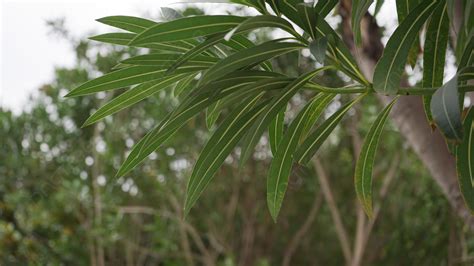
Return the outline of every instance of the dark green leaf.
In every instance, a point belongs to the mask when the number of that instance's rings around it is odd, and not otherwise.
[[[353,1],[352,2],[352,14],[351,18],[352,30],[354,34],[354,39],[356,44],[360,44],[361,42],[361,34],[360,30],[361,26],[360,24],[362,19],[367,12],[369,8],[373,1],[374,0],[355,0]]]
[[[474,213],[474,126],[473,122],[474,116],[474,108],[470,108],[469,112],[464,120],[464,131],[465,133],[462,142],[458,146],[456,152],[456,161],[458,176],[458,180],[463,197],[466,204],[470,210],[473,215]]]
[[[222,123],[206,144],[199,157],[195,165],[187,186],[187,190],[184,211],[186,215],[196,202],[199,197],[207,186],[220,166],[231,152],[245,132],[264,110],[269,101],[267,100],[253,107],[263,95],[264,91],[246,101],[243,101],[241,105],[236,108]]]
[[[291,172],[293,161],[293,155],[297,147],[306,125],[306,121],[310,118],[314,109],[323,111],[326,104],[326,95],[322,94],[319,94],[308,103],[292,122],[287,130],[278,146],[277,151],[271,163],[269,173],[267,180],[267,203],[272,217],[275,223],[281,207],[287,187],[289,178]]]
[[[355,187],[356,193],[366,213],[369,217],[373,217],[372,206],[372,172],[375,159],[375,155],[380,137],[388,116],[393,106],[398,98],[394,98],[384,109],[378,116],[370,128],[362,146],[360,154],[356,164],[355,173]]]
[[[134,104],[148,97],[161,90],[182,79],[186,74],[182,74],[178,75],[168,76],[163,78],[157,81],[148,82],[137,86],[123,93],[107,103],[98,110],[93,114],[85,121],[83,127],[94,123],[105,117],[117,112]]]
[[[152,43],[158,43],[181,40],[189,39],[204,36],[229,30],[246,19],[242,17],[221,15],[210,16],[201,16],[187,17],[171,21],[158,24],[146,30],[138,35],[129,45],[136,45]]]
[[[291,98],[309,81],[316,75],[321,72],[327,69],[329,69],[324,67],[306,73],[302,75],[295,80],[291,83],[286,86],[274,99],[268,106],[264,113],[260,116],[256,122],[248,132],[243,141],[242,149],[241,153],[240,162],[241,168],[243,165],[253,152],[255,146],[259,140],[266,128],[268,128],[269,124],[274,118],[286,105]]]
[[[271,122],[269,126],[268,135],[269,133],[269,141],[272,154],[275,155],[277,150],[278,145],[280,142],[283,136],[284,128],[284,120],[286,108],[283,108]]]
[[[234,71],[249,65],[255,65],[274,57],[297,50],[304,48],[303,45],[295,43],[289,43],[267,42],[235,53],[221,60],[208,70],[201,80],[203,84],[223,76]]]
[[[395,94],[399,87],[401,78],[410,48],[422,26],[431,14],[435,7],[438,1],[424,0],[406,17],[392,35],[389,40],[382,56],[375,68],[373,83],[374,89],[378,92],[386,94]]]
[[[157,25],[157,23],[153,21],[137,17],[127,16],[110,16],[97,19],[98,22],[121,29],[131,32],[136,33],[140,33],[149,28],[153,26]]]

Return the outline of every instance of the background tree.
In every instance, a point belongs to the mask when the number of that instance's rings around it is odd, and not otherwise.
[[[311,168],[296,167],[289,178],[288,195],[276,225],[266,211],[265,180],[271,157],[269,139],[264,135],[243,169],[239,165],[239,151],[233,151],[218,172],[216,180],[197,204],[196,210],[184,220],[182,210],[187,179],[202,147],[209,137],[206,132],[210,117],[201,114],[190,120],[141,166],[122,178],[113,178],[131,145],[157,122],[163,120],[186,96],[186,88],[181,95],[177,85],[164,88],[138,105],[103,120],[93,127],[79,128],[94,109],[124,90],[63,101],[64,89],[76,86],[98,71],[105,73],[110,71],[117,61],[136,55],[136,49],[121,49],[73,40],[78,56],[77,67],[72,69],[58,69],[56,81],[42,88],[41,96],[33,101],[31,111],[16,117],[8,112],[2,112],[2,138],[8,146],[2,155],[0,169],[6,178],[1,185],[1,213],[2,259],[6,264],[28,262],[57,262],[100,265],[135,264],[211,264],[270,265],[282,263],[289,265],[324,264],[400,264],[400,254],[405,254],[406,263],[429,264],[441,262],[454,263],[469,260],[472,248],[471,234],[451,212],[449,205],[415,156],[399,137],[395,128],[387,125],[385,141],[378,152],[391,160],[380,160],[374,170],[375,198],[374,219],[367,221],[357,206],[352,183],[354,164],[360,150],[362,139],[377,116],[378,104],[375,98],[366,99],[363,106],[351,110],[330,137]],[[314,60],[294,52],[275,59],[273,68],[277,72],[298,75],[314,68]],[[300,91],[289,101],[283,125],[287,129],[294,118],[313,95],[312,91]],[[344,80],[334,71],[327,71],[317,79],[322,87],[335,88],[344,85]],[[322,116],[327,119],[351,96],[334,97]],[[258,43],[269,40],[268,35],[252,34],[248,37]],[[233,111],[223,108],[218,124]]]

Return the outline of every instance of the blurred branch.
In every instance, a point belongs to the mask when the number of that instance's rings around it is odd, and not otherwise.
[[[314,193],[315,195],[311,209],[303,224],[294,235],[286,249],[282,265],[285,266],[291,266],[291,259],[299,245],[300,245],[302,241],[307,234],[311,226],[315,220],[320,208],[322,204],[323,198],[322,193]]]
[[[345,260],[348,265],[352,257],[349,239],[347,232],[342,222],[341,216],[338,208],[335,202],[326,172],[319,159],[315,157],[312,162],[316,170],[317,175],[320,183],[322,192],[330,210],[331,214],[335,227],[338,239],[340,243]]]

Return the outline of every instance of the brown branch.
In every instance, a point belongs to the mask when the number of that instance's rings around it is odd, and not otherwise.
[[[315,168],[324,197],[328,205],[335,227],[337,236],[340,243],[341,247],[346,263],[349,264],[352,258],[349,238],[346,230],[342,222],[341,216],[338,208],[335,202],[325,170],[321,163],[317,157],[312,161]]]

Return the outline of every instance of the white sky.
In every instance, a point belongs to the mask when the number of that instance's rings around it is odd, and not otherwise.
[[[73,64],[74,58],[71,46],[65,41],[48,35],[48,29],[44,20],[65,17],[67,27],[74,36],[83,36],[92,30],[105,32],[105,26],[101,26],[95,19],[111,15],[141,15],[145,13],[157,14],[160,6],[169,5],[171,1],[157,0],[152,1],[144,0],[116,0],[112,1],[72,0],[0,0],[0,11],[1,15],[0,24],[1,31],[0,40],[0,57],[1,61],[0,68],[0,105],[18,112],[22,109],[30,93],[34,93],[41,85],[51,81],[53,76],[54,66],[67,66]]]
[[[49,35],[45,20],[66,17],[66,26],[74,36],[84,36],[93,31],[97,33],[108,32],[108,28],[95,21],[95,19],[112,15],[131,15],[140,16],[144,14],[158,15],[159,7],[163,6],[178,7],[178,0],[54,0],[0,0],[0,27],[1,31],[0,38],[0,105],[19,113],[27,101],[29,95],[36,92],[41,85],[50,82],[53,77],[54,66],[70,66],[75,61],[71,46],[66,42]],[[383,19],[382,24],[393,25],[396,20],[396,12],[394,13],[394,0],[390,0],[377,17]],[[221,8],[214,8],[221,4],[205,4],[213,14]]]

